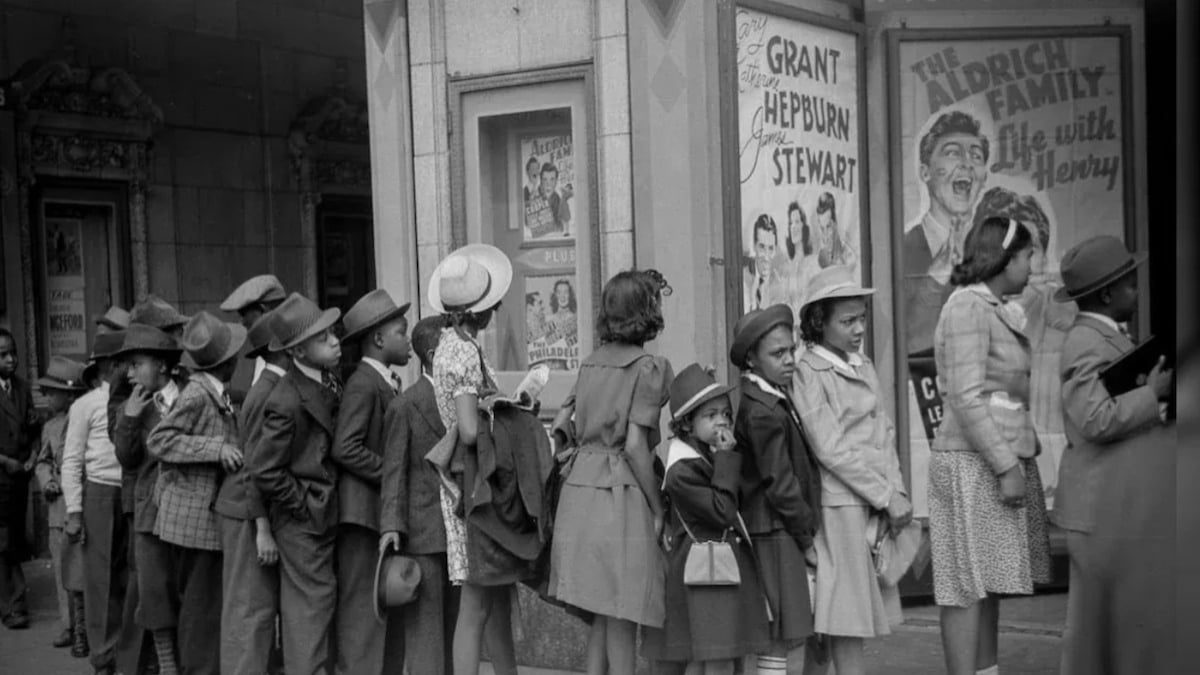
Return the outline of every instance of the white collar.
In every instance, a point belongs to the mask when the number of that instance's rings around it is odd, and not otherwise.
[[[822,345],[819,344],[809,347],[810,351],[828,361],[837,369],[848,374],[855,375],[858,367],[862,366],[865,362],[860,353],[856,352],[846,354],[848,359],[844,359],[836,353]]]
[[[1099,313],[1087,311],[1080,311],[1078,316],[1087,316],[1099,321],[1109,327],[1116,332],[1123,333],[1119,324],[1110,317]]]
[[[281,377],[285,375],[286,371],[282,368],[276,365],[269,363],[264,360],[264,370],[272,372]]]
[[[371,357],[363,356],[361,360],[378,372],[383,379],[394,389],[398,387],[394,374],[388,367],[378,360]]]
[[[321,371],[301,363],[297,360],[293,359],[293,363],[300,372],[306,376],[319,384],[324,384],[324,383]]]
[[[664,474],[669,471],[672,465],[678,461],[697,458],[704,459],[704,457],[690,444],[677,437],[673,437],[668,440],[667,455],[664,470]],[[664,476],[663,487],[665,488],[666,480]]]
[[[178,397],[180,392],[179,388],[174,379],[168,379],[168,383],[154,394],[154,400],[159,409],[160,413],[164,414],[171,408]]]
[[[787,398],[786,394],[778,388],[768,382],[760,376],[751,372],[743,373],[743,377],[754,383],[767,393],[786,400]]]

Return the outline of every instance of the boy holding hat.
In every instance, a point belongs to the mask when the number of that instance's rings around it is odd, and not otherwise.
[[[1069,444],[1062,457],[1052,519],[1066,531],[1071,570],[1067,625],[1061,671],[1066,674],[1104,672],[1103,666],[1124,652],[1128,656],[1138,641],[1128,634],[1114,634],[1105,627],[1111,617],[1111,598],[1121,590],[1120,578],[1114,585],[1099,578],[1108,564],[1098,550],[1105,542],[1095,531],[1103,526],[1094,514],[1107,496],[1099,488],[1119,468],[1122,455],[1152,454],[1153,430],[1162,424],[1159,401],[1169,397],[1173,378],[1162,357],[1148,374],[1144,385],[1114,397],[1100,379],[1100,371],[1135,346],[1120,325],[1132,319],[1138,302],[1137,269],[1147,256],[1130,253],[1119,239],[1107,235],[1082,241],[1065,253],[1060,266],[1064,284],[1054,297],[1060,302],[1075,301],[1080,311],[1065,340],[1060,363],[1064,424]],[[1122,620],[1141,625],[1146,617],[1122,616]],[[1157,611],[1144,606],[1136,608],[1148,614]]]
[[[86,390],[82,380],[84,364],[61,356],[52,356],[44,376],[35,381],[47,402],[51,416],[43,425],[34,471],[40,485],[43,497],[48,506],[49,544],[56,586],[62,631],[52,645],[56,647],[71,647],[71,654],[76,657],[86,656],[88,651],[83,612],[81,551],[78,542],[68,542],[63,533],[65,514],[64,502],[61,498],[61,469],[69,405]]]
[[[17,351],[15,337],[6,329],[0,327],[0,609],[5,627],[12,629],[28,628],[29,620],[25,597],[26,583],[20,564],[31,556],[24,532],[29,479],[25,465],[32,453],[39,426],[29,385],[17,373]]]
[[[218,514],[223,547],[223,574],[224,594],[221,619],[221,672],[227,675],[260,675],[265,672],[276,672],[267,668],[272,659],[276,617],[279,607],[278,549],[262,499],[249,468],[261,430],[264,409],[271,392],[286,372],[287,356],[281,352],[270,352],[268,348],[274,336],[272,328],[274,312],[267,312],[254,322],[248,333],[249,350],[244,358],[265,360],[264,370],[245,397],[238,418],[240,440],[244,455],[243,469],[226,477],[219,492],[215,508]]]
[[[246,330],[240,325],[224,322],[202,310],[189,321],[182,336],[185,364],[192,372],[184,388],[145,441],[150,454],[162,462],[155,491],[159,504],[153,532],[168,545],[168,557],[176,575],[176,590],[179,600],[177,620],[178,668],[189,673],[219,673],[221,590],[221,545],[213,505],[224,470],[231,473],[241,467],[242,459],[235,415],[225,390],[246,339]],[[160,658],[160,673],[174,672],[175,663]]]
[[[287,353],[292,361],[287,372],[271,392],[264,411],[260,438],[252,451],[250,468],[268,513],[279,550],[280,574],[280,612],[283,629],[284,670],[291,675],[324,672],[328,668],[329,640],[336,603],[336,579],[334,569],[334,552],[337,519],[336,468],[330,456],[341,389],[331,371],[337,367],[341,355],[340,344],[332,329],[341,315],[338,309],[321,310],[312,301],[294,292],[276,309],[270,351]]]
[[[343,342],[359,341],[362,358],[346,383],[339,411],[331,458],[339,466],[337,556],[336,673],[379,673],[400,668],[403,661],[403,623],[380,624],[373,610],[373,576],[379,544],[379,494],[384,448],[384,419],[386,410],[399,391],[399,377],[388,367],[408,364],[410,353],[405,315],[410,303],[397,306],[385,289],[375,289],[361,298],[345,313]]]
[[[126,360],[128,367],[127,387],[130,393],[113,414],[110,401],[110,420],[115,451],[126,475],[123,498],[132,514],[133,571],[127,591],[126,621],[140,626],[152,634],[157,658],[164,672],[170,672],[176,662],[175,639],[179,598],[173,577],[169,546],[153,533],[158,511],[153,493],[160,470],[159,461],[146,450],[147,437],[178,398],[181,383],[173,376],[179,361],[181,350],[175,338],[166,332],[150,325],[133,322],[126,331],[123,346],[115,356]],[[131,601],[135,610],[132,614],[128,610]],[[133,656],[140,659],[140,648]],[[135,666],[121,670],[138,670]]]
[[[66,518],[64,533],[70,540],[82,540],[85,566],[85,613],[91,663],[98,674],[116,672],[115,652],[123,627],[123,608],[129,572],[129,523],[123,513],[121,499],[122,471],[108,432],[108,402],[111,382],[124,368],[115,355],[123,344],[124,332],[106,332],[95,335],[91,357],[84,371],[84,381],[97,383],[93,388],[74,402],[69,408],[62,467],[62,487]]]

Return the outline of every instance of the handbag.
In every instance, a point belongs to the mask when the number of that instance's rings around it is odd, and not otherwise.
[[[692,543],[685,560],[684,575],[684,584],[690,586],[735,586],[741,584],[740,571],[732,543],[727,540],[728,528],[718,541],[699,541],[692,532],[678,510],[675,510]]]
[[[886,520],[878,516],[871,516],[868,520],[867,537],[873,563],[878,581],[884,587],[895,587],[908,570],[912,567],[924,543],[921,524],[914,521],[909,523],[898,532],[890,533]]]

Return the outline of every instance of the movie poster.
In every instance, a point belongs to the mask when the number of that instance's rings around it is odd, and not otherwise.
[[[571,210],[575,179],[574,160],[571,133],[567,132],[561,134],[528,136],[520,138],[520,155],[523,166],[522,174],[523,194],[523,237],[526,242],[537,241],[544,242],[573,238]]]
[[[926,492],[929,443],[944,414],[933,356],[933,336],[941,308],[952,290],[949,279],[954,264],[961,260],[963,243],[972,226],[990,216],[1012,217],[1030,227],[1034,236],[1033,278],[1020,300],[1029,319],[1026,329],[1034,348],[1030,406],[1043,451],[1038,460],[1048,504],[1052,506],[1059,461],[1066,444],[1061,413],[1058,359],[1065,333],[1074,319],[1075,305],[1054,302],[1050,297],[1061,284],[1057,265],[1063,251],[1084,238],[1101,234],[1123,237],[1125,211],[1122,100],[1120,37],[1100,37],[900,42],[893,73],[900,83],[898,107],[901,129],[904,237],[898,260],[904,279],[903,327],[908,351],[910,444],[914,502],[918,516],[927,514]]]
[[[85,284],[82,250],[82,222],[77,219],[54,219],[46,218],[44,244],[46,280],[47,335],[50,356],[59,355],[79,359],[88,355]]]
[[[580,358],[578,305],[575,275],[530,275],[525,277],[525,296],[526,312],[525,329],[527,368],[545,362],[554,370],[578,370]]]
[[[784,302],[799,311],[810,278],[819,270],[834,265],[850,265],[861,271],[860,202],[862,169],[859,158],[859,64],[857,35],[741,8],[736,14],[739,146],[740,150],[743,312]]]

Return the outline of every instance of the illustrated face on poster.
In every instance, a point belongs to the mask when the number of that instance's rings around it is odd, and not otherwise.
[[[1029,320],[1025,331],[1034,347],[1030,407],[1043,451],[1038,460],[1050,505],[1057,480],[1057,465],[1066,441],[1062,426],[1058,361],[1062,342],[1077,310],[1072,303],[1055,303],[1051,297],[1061,283],[1057,266],[1062,251],[1085,238],[1102,234],[1123,236],[1125,212],[1120,46],[1118,37],[1055,38],[901,42],[897,61],[900,95],[904,236],[900,253],[904,279],[904,327],[908,356],[912,473],[918,514],[922,513],[929,444],[947,411],[943,408],[933,357],[934,334],[942,306],[953,289],[949,281],[970,229],[989,217],[1013,218],[1024,224],[1034,237],[1031,282],[1019,298]]]
[[[553,135],[526,136],[520,140],[520,154],[524,163],[523,174],[523,236],[525,241],[539,241],[568,239],[575,236],[572,230],[571,201],[574,195],[574,164],[572,136],[568,133]]]
[[[577,370],[580,361],[578,303],[574,278],[562,275],[532,275],[525,277],[527,361],[528,367],[545,361],[553,370]]]
[[[785,302],[798,312],[810,279],[820,269],[834,265],[858,266],[860,246],[858,63],[856,35],[746,9],[738,9],[736,20],[737,39],[738,101],[743,257],[743,312]]]

